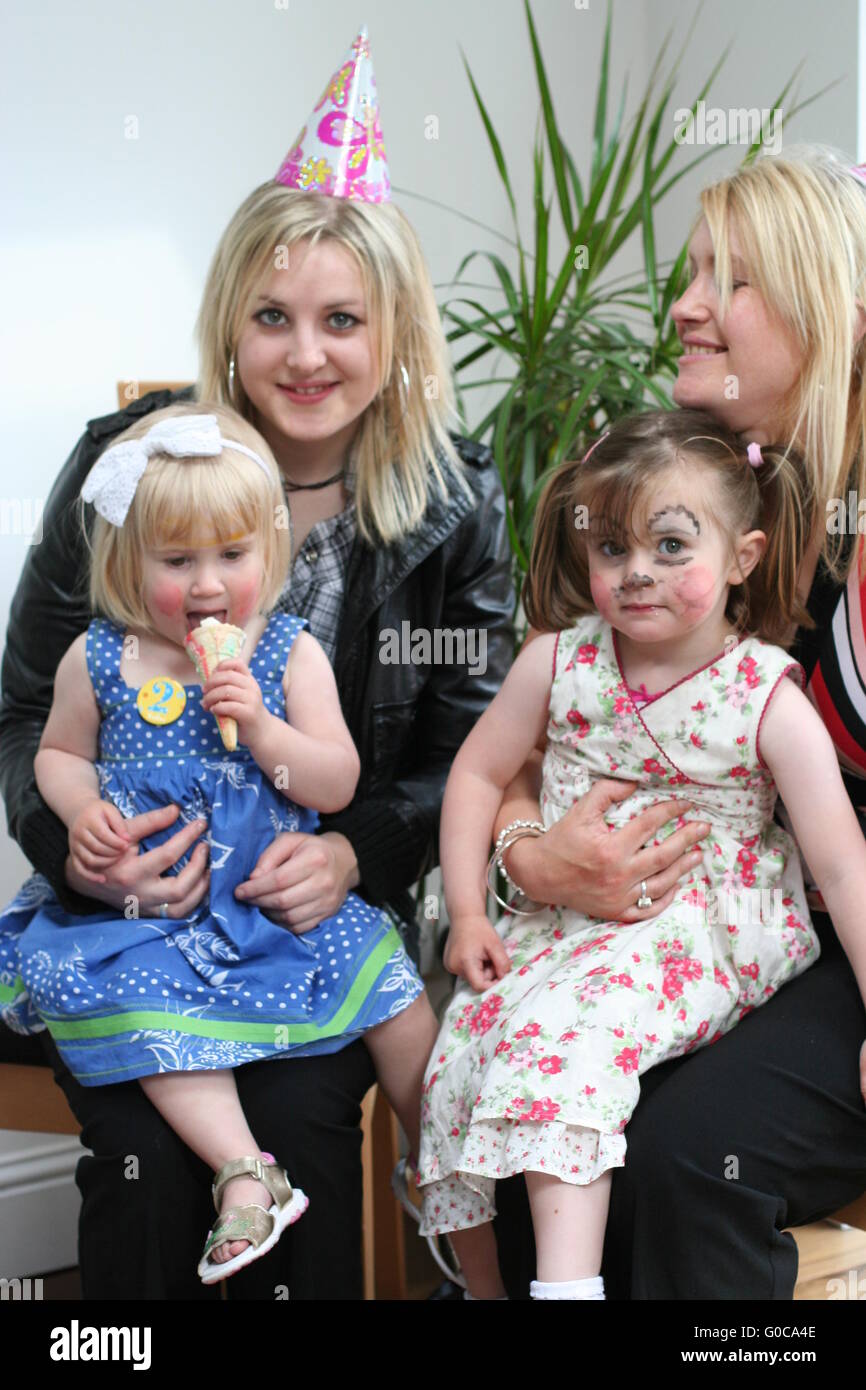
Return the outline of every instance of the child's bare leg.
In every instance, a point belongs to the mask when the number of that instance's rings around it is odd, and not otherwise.
[[[395,1017],[367,1031],[364,1040],[375,1064],[379,1083],[408,1137],[411,1153],[417,1158],[420,1142],[420,1114],[423,1077],[438,1033],[438,1024],[425,992]]]
[[[525,1176],[534,1226],[537,1255],[537,1279],[545,1283],[564,1282],[597,1276],[600,1272],[612,1173],[608,1171],[592,1183],[582,1186],[566,1183],[550,1174],[526,1171]]]
[[[469,1292],[475,1299],[486,1300],[505,1298],[506,1292],[499,1269],[498,1254],[492,1222],[471,1228],[452,1232],[448,1235],[466,1281]]]
[[[156,1075],[139,1078],[147,1097],[182,1140],[215,1172],[230,1160],[248,1156],[260,1157],[261,1151],[249,1128],[239,1100],[234,1074],[230,1069],[210,1072],[187,1072]],[[254,1203],[269,1209],[273,1202],[266,1188],[254,1178],[243,1176],[228,1181],[223,1193],[222,1208]],[[250,1242],[239,1240],[216,1246],[209,1257],[215,1262],[221,1263],[241,1253]]]

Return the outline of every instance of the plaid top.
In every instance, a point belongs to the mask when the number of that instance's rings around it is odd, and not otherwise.
[[[351,498],[353,476],[351,468],[343,481],[351,499],[341,513],[316,523],[310,530],[300,550],[295,555],[293,543],[293,563],[289,577],[274,607],[274,611],[287,612],[307,619],[313,635],[324,649],[333,667],[343,605],[346,572],[357,529],[355,501]],[[289,518],[291,527],[291,507],[289,498]]]

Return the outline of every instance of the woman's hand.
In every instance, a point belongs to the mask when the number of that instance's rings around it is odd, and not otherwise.
[[[138,850],[140,840],[170,825],[179,813],[177,805],[170,805],[123,820],[124,828],[131,842],[128,849],[110,865],[105,867],[101,882],[96,883],[81,873],[72,854],[66,859],[65,878],[69,887],[85,896],[104,902],[130,916],[156,916],[158,906],[167,904],[165,917],[176,919],[187,917],[206,894],[209,878],[209,847],[207,842],[197,846],[188,864],[176,875],[161,876],[188,850],[207,828],[207,821],[199,820],[186,825],[163,844],[143,853]]]
[[[298,934],[308,931],[336,912],[348,894],[360,881],[356,856],[348,839],[337,832],[327,832],[320,835],[297,832],[282,832],[261,854],[248,880],[236,888],[235,897],[253,902],[272,920]]]
[[[476,990],[483,991],[510,971],[510,960],[499,936],[485,916],[463,916],[455,919],[450,925],[444,957],[444,964],[450,972],[462,977]]]
[[[707,822],[691,822],[657,845],[643,848],[665,824],[695,808],[681,800],[669,800],[652,807],[612,832],[603,816],[609,806],[633,794],[638,784],[603,778],[540,838],[524,837],[507,850],[505,863],[512,878],[532,901],[571,908],[599,919],[631,923],[652,918],[670,904],[681,878],[699,864],[703,855],[693,846],[711,830]],[[651,908],[637,909],[642,880],[652,901]]]
[[[130,838],[125,829],[125,819],[115,805],[109,802],[97,799],[87,803],[75,817],[69,828],[69,841],[70,857],[75,869],[83,878],[96,883],[105,883],[103,869],[117,860],[130,847]]]

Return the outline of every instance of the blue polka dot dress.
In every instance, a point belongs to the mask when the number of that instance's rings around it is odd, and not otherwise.
[[[140,843],[150,850],[191,820],[207,819],[211,875],[208,895],[186,920],[137,917],[132,899],[123,915],[114,909],[88,916],[66,913],[44,877],[34,874],[0,916],[0,1017],[17,1032],[31,1032],[47,1026],[70,1071],[84,1085],[101,1085],[161,1072],[227,1068],[255,1060],[333,1052],[408,1006],[424,988],[388,915],[351,892],[338,912],[301,936],[272,923],[255,905],[236,901],[232,890],[249,876],[263,850],[282,831],[314,832],[318,815],[289,801],[267,778],[242,744],[231,754],[224,749],[214,715],[202,709],[200,684],[185,686],[185,709],[175,721],[163,726],[148,724],[139,713],[134,691],[119,676],[124,629],[99,617],[88,626],[86,662],[102,716],[97,767],[101,794],[128,817],[175,802],[181,814],[172,826]],[[270,713],[286,718],[281,679],[294,640],[307,622],[291,614],[273,613],[249,662]],[[187,863],[192,850],[171,871],[176,873]]]

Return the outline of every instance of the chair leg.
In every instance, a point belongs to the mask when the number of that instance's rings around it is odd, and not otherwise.
[[[378,1088],[374,1085],[368,1092],[362,1103],[362,1150],[361,1154],[363,1175],[362,1220],[362,1244],[364,1300],[374,1300],[376,1295],[375,1263],[376,1247],[374,1192],[374,1155],[373,1124]]]
[[[405,1300],[407,1295],[403,1214],[391,1187],[391,1177],[400,1156],[398,1122],[384,1095],[379,1093],[373,1116],[372,1132],[375,1227],[375,1297],[380,1300]]]

